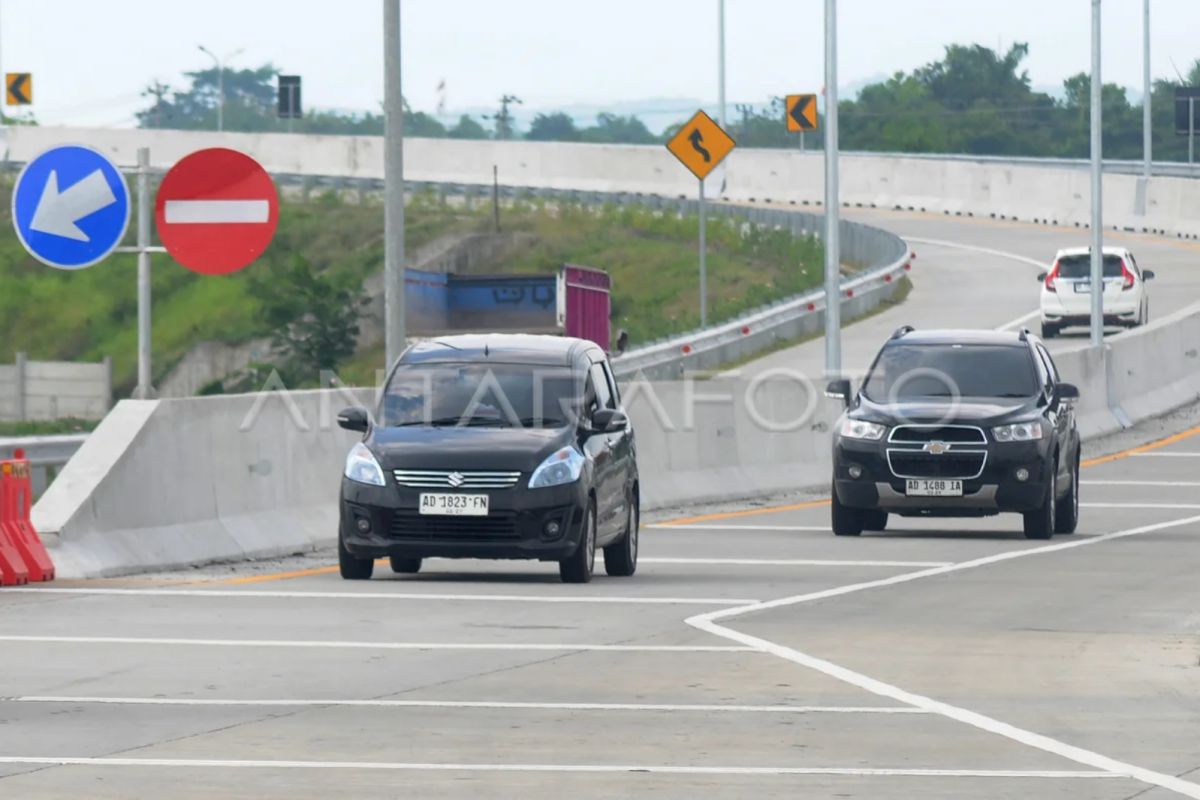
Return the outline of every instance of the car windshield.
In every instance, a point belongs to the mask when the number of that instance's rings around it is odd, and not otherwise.
[[[582,379],[565,367],[496,363],[441,363],[437,364],[402,366],[394,373],[383,394],[380,417],[384,426],[485,426],[560,427],[577,418],[578,400],[582,395]]]
[[[875,402],[891,402],[934,397],[1031,397],[1038,392],[1038,382],[1032,358],[1026,348],[1000,345],[925,344],[896,344],[884,348],[863,384],[863,395]]]
[[[1058,261],[1058,277],[1069,279],[1086,279],[1090,277],[1091,271],[1090,261],[1091,257],[1088,253],[1061,257]],[[1105,255],[1103,261],[1103,274],[1105,278],[1122,278],[1122,260],[1120,256],[1114,255]]]

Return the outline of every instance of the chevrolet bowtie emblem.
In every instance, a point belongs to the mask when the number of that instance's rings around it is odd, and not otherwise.
[[[941,441],[933,441],[925,444],[923,448],[924,451],[933,455],[941,455],[951,450],[951,445]]]

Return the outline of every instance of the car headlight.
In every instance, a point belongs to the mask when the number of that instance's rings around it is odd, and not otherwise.
[[[1000,426],[992,428],[992,432],[997,442],[1019,442],[1039,440],[1043,437],[1043,429],[1040,421],[1033,421]]]
[[[369,449],[363,443],[359,442],[352,448],[347,456],[344,473],[345,477],[356,482],[377,486],[386,486],[383,471],[378,462]]]
[[[841,435],[847,438],[874,441],[879,441],[887,428],[883,425],[859,419],[846,418],[843,422],[841,429]]]
[[[583,455],[573,445],[561,449],[550,455],[534,470],[529,483],[529,488],[539,488],[557,486],[574,482],[580,478],[585,460]]]

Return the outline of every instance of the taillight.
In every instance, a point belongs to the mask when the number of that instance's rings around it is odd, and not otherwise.
[[[1056,261],[1046,277],[1044,284],[1047,291],[1052,292],[1056,292],[1056,287],[1055,283],[1059,270],[1059,262]]]
[[[1121,263],[1123,281],[1122,290],[1129,290],[1133,288],[1135,284],[1135,276],[1128,268],[1124,260],[1122,258]]]

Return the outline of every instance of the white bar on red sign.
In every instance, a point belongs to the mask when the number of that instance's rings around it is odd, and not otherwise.
[[[169,224],[219,224],[242,223],[268,223],[270,212],[269,200],[250,200],[167,200],[165,204],[165,222]]]

